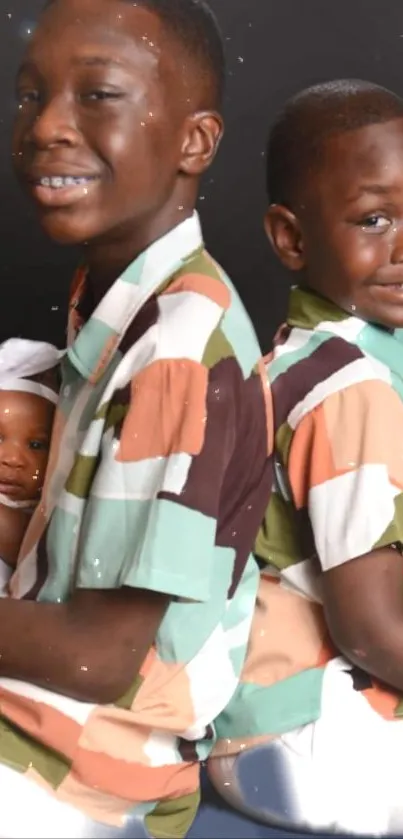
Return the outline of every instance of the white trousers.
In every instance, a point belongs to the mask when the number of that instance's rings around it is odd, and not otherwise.
[[[363,695],[355,690],[347,662],[339,658],[328,665],[324,679],[321,717],[318,721],[287,733],[267,745],[244,752],[240,756],[219,758],[210,761],[209,774],[214,785],[223,798],[235,808],[266,823],[316,831],[327,831],[360,835],[380,835],[403,834],[403,721],[386,721],[373,710]]]

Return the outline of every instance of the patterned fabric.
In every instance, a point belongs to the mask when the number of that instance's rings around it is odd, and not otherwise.
[[[378,837],[403,835],[403,818],[400,769],[403,746],[403,720],[387,721],[372,709],[362,692],[355,688],[354,677],[344,659],[335,659],[327,665],[323,682],[320,717],[317,721],[290,731],[259,747],[247,750],[237,755],[229,755],[210,762],[210,777],[220,794],[232,807],[261,822],[281,829],[281,835],[290,839],[308,831],[311,836]]]
[[[253,328],[231,283],[203,249],[199,220],[195,215],[150,247],[119,278],[90,317],[91,302],[84,272],[79,272],[73,287],[69,332],[71,344],[63,364],[63,381],[43,498],[29,528],[11,586],[13,597],[37,598],[43,602],[64,602],[75,588],[105,589],[129,586],[171,594],[173,599],[137,680],[116,705],[96,707],[20,682],[0,679],[0,760],[36,779],[62,801],[75,805],[93,818],[119,827],[128,814],[137,814],[151,836],[185,836],[196,811],[199,797],[199,761],[207,757],[216,739],[213,721],[235,691],[243,664],[258,583],[258,569],[250,552],[272,483],[270,452],[271,417],[264,372]]]
[[[403,428],[403,358],[402,331],[391,332],[352,317],[312,293],[296,288],[291,293],[287,325],[278,333],[274,351],[265,364],[272,389],[275,432],[275,485],[255,547],[263,569],[248,654],[240,685],[216,726],[221,739],[213,753],[228,754],[317,720],[321,712],[322,684],[326,664],[337,655],[328,635],[321,602],[320,579],[321,569],[326,571],[376,548],[393,545],[400,551],[403,543],[403,460],[398,450]],[[363,673],[355,681],[373,707],[387,720],[403,714],[399,697]]]

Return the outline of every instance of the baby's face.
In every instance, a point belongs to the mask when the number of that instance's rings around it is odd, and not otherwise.
[[[52,402],[33,394],[14,391],[0,391],[0,493],[15,501],[25,501],[38,498],[43,486],[48,456],[54,409]]]

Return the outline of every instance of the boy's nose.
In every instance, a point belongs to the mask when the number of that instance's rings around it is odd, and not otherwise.
[[[392,255],[391,256],[391,262],[394,264],[398,264],[403,263],[403,227],[399,227],[396,231],[396,234],[394,239]]]
[[[45,149],[60,145],[71,146],[76,145],[79,136],[74,115],[74,109],[71,103],[68,102],[66,97],[54,97],[47,104],[43,105],[40,111],[36,116],[28,133],[27,139],[38,148]]]

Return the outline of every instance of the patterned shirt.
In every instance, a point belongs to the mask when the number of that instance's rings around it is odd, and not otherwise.
[[[323,612],[320,583],[321,573],[378,548],[389,546],[403,549],[403,453],[399,454],[403,431],[403,331],[392,332],[350,316],[311,292],[296,288],[291,293],[287,325],[279,332],[273,353],[267,360],[267,376],[271,383],[275,429],[275,482],[265,519],[255,546],[263,570],[248,655],[240,685],[216,726],[221,740],[216,747],[215,754],[229,753],[317,720],[320,715],[322,682],[325,665],[338,655],[329,638]],[[397,695],[354,667],[354,684],[382,716],[389,720],[403,712]]]
[[[6,679],[0,679],[0,759],[36,780],[60,800],[73,804],[102,822],[121,826],[127,813],[138,815],[150,836],[185,835],[194,816],[199,798],[199,762],[207,757],[215,741],[214,720],[235,691],[244,660],[258,582],[258,569],[250,552],[271,488],[270,437],[272,427],[264,371],[253,327],[230,281],[204,250],[196,214],[147,249],[114,284],[93,313],[84,271],[78,274],[73,288],[69,329],[70,343],[63,369],[63,380],[43,497],[26,536],[11,587],[13,597],[35,597],[42,602],[64,602],[76,588],[107,589],[128,586],[165,593],[173,598],[133,688],[114,705],[98,706],[55,694],[33,685]]]

